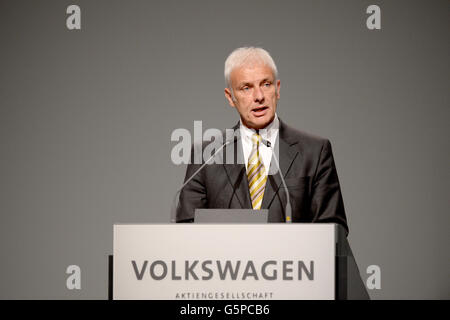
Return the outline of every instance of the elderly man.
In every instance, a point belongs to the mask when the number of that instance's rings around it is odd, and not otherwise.
[[[287,199],[280,176],[282,173],[289,191],[293,222],[334,222],[340,224],[348,231],[344,207],[331,147],[329,140],[315,136],[293,129],[279,119],[276,113],[277,103],[280,98],[280,82],[275,64],[269,53],[262,48],[246,47],[234,50],[227,58],[225,64],[225,78],[227,86],[225,96],[230,106],[236,109],[240,116],[240,121],[233,129],[239,133],[240,139],[234,145],[243,156],[244,161],[231,163],[227,161],[223,164],[212,164],[205,167],[182,189],[177,214],[177,222],[193,221],[195,209],[201,208],[269,209],[268,222],[286,222],[286,203]],[[279,161],[281,172],[269,170],[273,164],[273,150],[279,150]],[[188,164],[186,179],[191,178],[198,168],[199,164]],[[270,145],[265,145],[262,141],[269,141]]]

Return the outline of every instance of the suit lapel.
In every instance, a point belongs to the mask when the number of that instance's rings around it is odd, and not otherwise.
[[[242,209],[252,208],[248,184],[246,172],[245,163],[243,156],[243,150],[242,143],[240,138],[239,123],[233,129],[235,130],[235,134],[234,143],[227,146],[223,149],[229,148],[233,148],[233,161],[228,164],[225,157],[224,168],[228,177],[228,179],[233,189],[233,192],[228,200],[227,198],[228,203],[231,203],[235,195]],[[225,150],[226,155],[228,155],[227,150]]]
[[[294,160],[297,156],[298,152],[293,146],[297,142],[290,142],[288,132],[286,132],[286,126],[280,121],[280,125],[279,134],[277,139],[277,143],[279,143],[279,162],[281,173],[285,178],[289,171]],[[267,181],[265,191],[263,198],[262,207],[264,209],[268,209],[273,201],[275,195],[278,191],[282,183],[280,173],[277,169],[276,165],[276,161],[272,155],[270,167],[271,167],[270,172],[278,172],[273,175],[269,175]]]

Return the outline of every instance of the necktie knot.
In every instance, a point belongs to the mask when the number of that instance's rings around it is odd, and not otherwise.
[[[256,133],[254,135],[253,133],[252,139],[253,145],[259,146],[259,143],[260,145],[262,139],[260,135]]]

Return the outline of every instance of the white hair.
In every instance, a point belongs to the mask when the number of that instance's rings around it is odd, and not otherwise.
[[[270,55],[265,49],[257,47],[242,47],[234,50],[227,58],[225,62],[224,74],[227,87],[231,90],[230,78],[231,72],[236,68],[248,63],[261,63],[266,65],[272,69],[275,79],[279,78],[277,68],[274,61]]]

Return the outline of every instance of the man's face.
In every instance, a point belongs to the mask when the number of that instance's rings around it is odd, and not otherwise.
[[[225,87],[225,95],[230,105],[237,109],[243,122],[247,127],[255,129],[260,129],[264,128],[272,122],[275,116],[277,101],[280,97],[280,80],[275,81],[275,78],[271,68],[264,64],[245,65],[234,69],[230,75],[230,85],[234,94],[234,101],[231,90]]]

